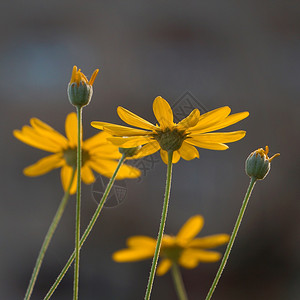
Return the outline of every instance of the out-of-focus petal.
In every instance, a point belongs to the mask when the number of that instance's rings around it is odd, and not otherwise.
[[[68,143],[67,139],[61,134],[50,126],[42,121],[36,118],[29,119],[33,129],[40,135],[51,140],[55,143],[60,145],[60,146],[64,148],[67,147]]]
[[[182,227],[179,231],[176,237],[177,242],[181,245],[183,246],[185,245],[195,237],[201,230],[204,224],[204,218],[200,215],[196,215],[187,220],[187,221]]]
[[[172,265],[172,261],[168,259],[163,259],[159,262],[156,273],[159,276],[161,276],[168,272]]]
[[[109,178],[111,178],[117,166],[118,162],[113,160],[108,160],[94,159],[96,160],[89,161],[89,166],[95,170],[96,172]],[[116,177],[119,180],[127,178],[136,178],[140,176],[141,174],[140,170],[131,166],[124,164],[123,164],[120,169]]]
[[[62,147],[61,145],[56,143],[49,139],[39,135],[34,129],[28,126],[23,126],[22,130],[14,130],[13,133],[15,137],[26,144],[27,144],[33,147],[46,151],[55,153],[58,152],[62,151]]]
[[[146,248],[133,248],[131,249],[125,249],[114,252],[112,256],[113,260],[117,262],[130,262],[142,260],[147,259],[152,257],[154,253],[154,250]]]
[[[67,190],[71,182],[73,170],[73,168],[67,165],[64,165],[61,169],[61,178],[64,191],[68,191]],[[70,194],[74,194],[76,193],[77,181],[77,170],[76,170],[72,184],[70,191]]]
[[[157,241],[153,238],[146,236],[131,236],[133,237],[129,237],[126,242],[127,246],[131,248],[147,248],[155,250],[156,242]]]
[[[68,114],[65,121],[65,129],[66,135],[69,141],[69,146],[72,147],[77,147],[77,137],[78,139],[77,132],[77,118],[76,113],[73,112]]]
[[[39,176],[44,174],[56,168],[58,168],[65,164],[64,159],[63,161],[62,156],[59,152],[59,154],[54,154],[43,158],[34,164],[25,168],[23,172],[27,176]]]
[[[191,241],[188,246],[190,247],[199,248],[214,248],[225,244],[229,241],[230,237],[228,234],[215,234],[217,235],[213,235],[200,238],[197,238]]]
[[[81,175],[82,181],[86,184],[90,184],[94,182],[95,181],[95,177],[91,169],[88,165],[84,165],[81,170]]]

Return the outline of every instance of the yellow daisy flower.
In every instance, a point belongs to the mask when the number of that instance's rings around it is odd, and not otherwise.
[[[120,118],[128,124],[143,129],[138,129],[102,122],[95,121],[90,124],[94,127],[103,130],[115,136],[108,139],[116,145],[127,148],[143,145],[143,155],[151,155],[160,149],[161,158],[167,165],[168,155],[168,151],[173,151],[173,163],[179,162],[180,157],[186,160],[191,160],[195,158],[199,158],[199,154],[195,146],[202,148],[214,150],[225,150],[229,147],[223,143],[236,142],[245,136],[246,132],[244,131],[210,133],[213,131],[227,127],[240,121],[248,116],[249,112],[243,112],[230,115],[231,109],[227,106],[216,109],[200,116],[200,110],[194,109],[189,116],[184,119],[177,124],[173,122],[173,112],[168,102],[159,96],[153,101],[153,111],[159,125],[154,125],[122,107],[118,107],[117,112]]]
[[[185,268],[191,269],[197,267],[199,263],[203,262],[205,263],[218,261],[221,257],[221,253],[214,251],[209,251],[206,249],[214,248],[227,243],[229,240],[230,236],[226,234],[218,234],[199,238],[195,238],[202,228],[204,224],[204,219],[201,215],[197,215],[190,218],[182,227],[176,236],[163,235],[163,237],[160,255],[161,257],[157,270],[157,275],[164,275],[171,267],[173,263],[178,264]],[[147,236],[134,236],[127,239],[127,244],[128,248],[113,253],[113,259],[117,262],[128,262],[137,261],[153,257],[157,240]]]
[[[65,125],[66,137],[61,134],[45,123],[36,118],[29,119],[31,126],[26,125],[20,130],[14,130],[13,133],[16,138],[29,145],[42,150],[55,153],[41,159],[34,164],[24,169],[25,176],[40,176],[54,169],[61,167],[61,179],[64,190],[66,191],[71,180],[73,168],[76,168],[77,146],[77,118],[76,113],[69,113],[66,118]],[[82,142],[82,165],[81,174],[83,182],[87,184],[91,184],[95,181],[95,177],[92,171],[93,170],[107,177],[111,177],[117,166],[117,161],[121,156],[117,146],[111,145],[106,139],[111,136],[107,132],[102,132]],[[118,172],[116,179],[135,178],[140,176],[140,170],[127,165],[123,165]],[[77,183],[74,179],[70,192],[73,195],[76,191]]]

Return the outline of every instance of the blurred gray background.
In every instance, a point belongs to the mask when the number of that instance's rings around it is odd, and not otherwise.
[[[99,120],[123,124],[116,115],[118,104],[153,122],[152,103],[159,94],[173,104],[188,91],[209,110],[226,105],[231,107],[233,113],[248,110],[251,117],[227,129],[232,130],[243,129],[248,131],[244,139],[231,145],[228,151],[212,151],[200,149],[200,158],[189,162],[182,160],[175,166],[166,233],[175,234],[189,217],[201,213],[207,220],[201,235],[231,232],[249,181],[244,172],[244,162],[249,153],[259,147],[270,145],[271,154],[280,152],[281,156],[273,162],[271,171],[267,178],[256,186],[229,261],[213,299],[297,299],[300,293],[299,160],[299,92],[300,10],[299,1],[128,1],[16,1],[1,2],[1,53],[0,58],[1,72],[1,196],[0,225],[1,240],[0,253],[0,299],[11,300],[23,298],[42,241],[63,194],[58,170],[37,178],[27,178],[22,173],[22,169],[48,154],[23,144],[12,136],[12,131],[28,123],[31,117],[37,117],[64,133],[64,121],[67,114],[74,110],[67,100],[66,89],[74,63],[89,77],[95,68],[101,68],[94,86],[94,96],[89,106],[84,109],[84,137],[89,137],[98,132],[89,125],[90,121]],[[87,243],[81,251],[80,286],[80,299],[105,299],[128,300],[143,299],[151,261],[119,264],[112,261],[111,253],[124,247],[126,238],[132,235],[156,236],[160,219],[165,179],[166,166],[158,159],[140,180],[126,180],[127,196],[121,206],[104,209]],[[57,276],[73,248],[74,236],[75,196],[70,201],[45,258],[32,299],[42,299]],[[220,264],[201,264],[195,269],[182,271],[190,300],[204,298]],[[170,273],[155,279],[152,300],[176,299]],[[86,226],[96,207],[90,186],[83,185],[82,228]],[[52,299],[71,299],[73,274],[71,269],[54,295]]]

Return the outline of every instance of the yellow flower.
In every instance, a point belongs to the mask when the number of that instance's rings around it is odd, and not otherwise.
[[[56,168],[61,167],[61,179],[64,190],[67,190],[69,184],[70,184],[73,168],[76,168],[77,146],[77,118],[76,113],[70,113],[66,118],[65,124],[66,138],[61,134],[45,123],[36,118],[29,119],[31,126],[26,125],[20,130],[14,130],[13,133],[16,138],[29,145],[42,150],[55,153],[43,158],[34,164],[24,169],[25,176],[37,176],[42,175]],[[117,147],[113,145],[105,140],[110,136],[107,132],[102,132],[82,142],[82,181],[89,185],[95,181],[93,170],[107,177],[111,177],[117,166],[117,161],[121,156]],[[135,178],[140,176],[140,170],[127,165],[123,165],[119,171],[116,179]],[[77,183],[74,179],[70,192],[73,195],[76,191]]]
[[[75,106],[77,106],[81,107],[86,105],[90,102],[93,92],[93,88],[92,86],[97,75],[100,69],[96,69],[93,73],[89,82],[85,75],[81,72],[81,69],[77,69],[77,66],[74,66],[72,72],[71,80],[70,80],[67,91],[70,102]]]
[[[197,215],[192,217],[184,224],[175,237],[174,236],[164,235],[163,237],[160,255],[161,259],[157,269],[157,275],[164,275],[171,267],[173,263],[178,264],[185,268],[191,269],[196,267],[200,263],[217,262],[221,257],[221,253],[214,251],[209,251],[206,249],[214,248],[227,243],[229,240],[230,236],[226,234],[218,234],[199,238],[195,238],[202,228],[204,224],[204,217]],[[117,262],[128,262],[137,261],[153,257],[156,244],[156,240],[150,237],[144,236],[134,236],[127,239],[127,244],[128,248],[113,253],[113,259]]]
[[[179,162],[180,157],[186,160],[191,160],[199,156],[198,150],[194,146],[207,149],[216,150],[226,150],[228,146],[223,144],[237,141],[243,138],[246,132],[242,131],[226,132],[210,133],[213,131],[227,127],[240,121],[248,116],[249,112],[243,112],[230,115],[231,109],[227,106],[216,109],[200,116],[200,110],[194,109],[189,116],[184,119],[177,124],[173,122],[173,112],[168,102],[159,96],[153,101],[153,111],[159,125],[154,125],[122,107],[118,107],[117,111],[120,118],[128,124],[143,129],[138,129],[102,122],[95,121],[90,124],[94,127],[103,130],[113,135],[109,140],[116,145],[127,148],[145,145],[141,150],[144,156],[152,154],[160,149],[161,158],[166,164],[168,157],[168,151],[173,151],[173,163]]]

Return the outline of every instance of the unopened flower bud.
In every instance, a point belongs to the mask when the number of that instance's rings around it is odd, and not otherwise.
[[[269,149],[266,145],[265,150],[262,148],[260,148],[251,153],[248,157],[246,161],[245,166],[246,174],[251,177],[261,180],[265,178],[269,171],[271,166],[271,161],[276,157],[280,155],[279,153],[276,154],[269,158],[268,155]]]
[[[90,80],[88,82],[88,80],[84,74],[83,74],[79,68],[77,71],[77,66],[74,66],[73,69],[71,79],[67,89],[69,100],[74,106],[78,107],[82,107],[88,105],[91,99],[93,92],[93,88],[92,86],[97,75],[99,71],[98,69],[95,70],[92,75]]]
[[[119,152],[127,157],[131,157],[137,154],[137,152],[143,147],[141,146],[136,146],[138,147],[126,148],[121,148],[120,146],[119,151]]]

